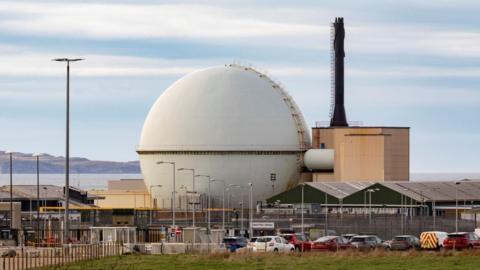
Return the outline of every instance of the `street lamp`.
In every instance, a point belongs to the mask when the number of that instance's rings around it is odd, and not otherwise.
[[[36,167],[37,185],[37,216],[36,220],[37,236],[37,243],[39,239],[38,238],[40,230],[39,227],[40,206],[40,180],[39,176],[40,172],[39,167],[39,159],[41,155],[40,153],[36,153],[36,154],[31,155],[36,158]],[[30,210],[31,212],[31,209]]]
[[[251,182],[247,184],[250,186],[250,196],[249,215],[250,220],[249,221],[249,234],[250,238],[253,237],[253,229],[252,225],[253,221],[253,182],[252,184]]]
[[[302,238],[304,235],[304,190],[305,184],[303,181],[301,184],[302,189],[301,190],[301,228]],[[304,245],[302,241],[302,253],[304,250]]]
[[[241,218],[240,216],[241,221],[241,225],[240,229],[241,233],[243,232],[244,220],[243,216],[244,214],[244,201],[243,190],[244,186],[231,184],[229,186],[233,188],[233,187],[240,188],[241,194],[241,199],[240,203],[241,209]],[[241,236],[244,236],[244,234],[241,234]]]
[[[455,182],[455,199],[456,203],[455,210],[455,231],[457,234],[458,230],[458,187],[461,183],[462,182],[471,181],[468,179],[465,179]]]
[[[12,231],[13,213],[13,154],[14,152],[9,150],[4,153],[9,155],[9,167],[10,185],[10,224],[10,228]]]
[[[179,168],[178,171],[191,171],[192,173],[192,192],[194,195],[196,194],[195,187],[195,169],[191,168]],[[195,207],[196,201],[195,197],[192,203],[192,227],[195,228]]]
[[[367,189],[369,190],[365,191],[369,193],[369,225],[371,222],[371,214],[372,200],[371,202],[372,198],[372,193],[376,191],[377,191],[381,190],[378,188],[374,188],[376,189]]]
[[[222,204],[222,229],[224,232],[225,234],[225,195],[226,185],[225,180],[217,179],[213,179],[210,181],[215,182],[221,182],[223,183],[223,187]]]
[[[440,190],[441,189],[437,187],[433,187],[431,190],[435,193],[434,194],[432,197],[432,209],[433,225],[433,229],[435,232],[436,228],[436,204],[435,195],[436,191]]]
[[[207,203],[207,219],[208,217],[207,224],[207,230],[208,234],[210,234],[211,226],[211,189],[210,185],[211,181],[211,177],[208,175],[194,175],[194,177],[203,177],[207,179],[208,183]]]
[[[173,166],[173,178],[172,197],[172,225],[174,229],[175,227],[175,215],[176,211],[175,206],[176,208],[175,195],[175,191],[176,187],[175,182],[175,172],[176,174],[175,166],[175,162],[158,161],[157,164],[169,164]]]
[[[67,240],[68,236],[69,226],[69,176],[70,167],[69,169],[69,148],[70,118],[70,62],[75,62],[85,60],[80,58],[56,58],[51,61],[63,62],[67,62],[67,69],[66,100],[66,144],[65,167],[65,188],[64,192],[65,200],[64,226],[64,240]]]
[[[153,204],[153,200],[152,189],[155,187],[161,188],[163,186],[161,185],[150,185],[150,219],[149,224],[152,225],[152,220],[153,210],[152,212]]]

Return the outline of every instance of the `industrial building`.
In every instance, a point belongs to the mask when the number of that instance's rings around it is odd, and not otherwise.
[[[336,18],[332,28],[332,65],[333,69],[332,88],[332,101],[329,125],[321,125],[319,121],[316,126],[312,128],[312,150],[307,151],[305,158],[306,167],[312,171],[312,181],[340,182],[371,181],[381,182],[386,181],[409,181],[409,127],[401,127],[352,126],[347,120],[344,103],[344,59],[345,55],[344,48],[344,40],[345,34],[343,18]],[[317,161],[311,160],[317,158]]]
[[[317,126],[312,129],[312,149],[333,149],[334,153],[334,161],[331,169],[323,170],[313,170],[312,177],[312,181],[325,181],[329,182],[334,181],[348,182],[357,181],[409,181],[409,127],[364,127],[360,126],[342,127],[325,127]]]
[[[52,185],[38,185],[38,198],[37,195],[37,185],[12,185],[12,201],[21,203],[21,211],[37,211],[38,207],[56,207],[63,206],[65,200],[64,197],[64,187]],[[73,187],[69,187],[70,203],[71,207],[95,207],[94,203],[97,200],[103,199],[103,197],[95,195],[90,192]],[[5,186],[0,187],[0,202],[10,202],[10,186]],[[39,203],[37,206],[37,198],[39,199]]]
[[[434,211],[437,216],[455,216],[455,210],[458,204],[459,213],[480,209],[480,180],[471,181],[431,182],[314,182],[304,183],[304,202],[311,211],[319,211],[325,213],[325,209],[332,213],[355,214],[364,213],[370,209],[375,212],[397,214],[403,209],[411,215],[427,214],[432,215]],[[302,202],[302,183],[294,188],[271,197],[267,199],[267,203],[294,204],[298,207]]]
[[[151,201],[150,191],[147,188],[143,179],[122,179],[118,180],[109,180],[107,186],[107,190],[89,190],[90,193],[101,197],[102,199],[97,201],[96,205],[102,208],[148,208],[156,206],[156,201]]]

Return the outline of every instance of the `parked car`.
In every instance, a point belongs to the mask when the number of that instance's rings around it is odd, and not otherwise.
[[[237,249],[242,248],[247,246],[247,239],[243,237],[226,237],[223,239],[223,243],[225,244],[226,249],[230,251],[231,252],[235,252]]]
[[[415,236],[411,235],[401,235],[399,236],[395,236],[391,241],[389,245],[389,249],[392,250],[400,250],[419,249],[420,247],[420,243],[419,239]]]
[[[351,246],[354,248],[361,250],[368,250],[380,248],[385,248],[382,241],[378,236],[374,235],[360,235],[352,237],[352,238],[350,242]]]
[[[253,251],[255,244],[256,241],[258,237],[251,237],[247,243],[247,249],[251,251]]]
[[[342,236],[323,236],[325,237],[321,237],[313,242],[312,247],[312,251],[335,251],[347,249],[351,247],[351,245],[347,239]]]
[[[471,232],[456,232],[458,233],[454,233],[448,234],[447,238],[444,240],[443,247],[446,249],[455,249],[459,250],[464,249],[479,249],[480,247],[480,239],[475,233]]]
[[[350,241],[352,237],[359,235],[357,234],[343,234],[340,236],[344,237],[347,241]]]
[[[288,241],[282,237],[280,236],[261,236],[263,237],[258,237],[255,242],[253,249],[254,252],[292,252],[295,250],[295,246],[292,244],[288,243]]]
[[[312,242],[307,239],[306,236],[300,233],[293,233],[291,234],[280,234],[280,236],[286,239],[289,243],[294,245],[296,251],[310,251],[312,246]]]
[[[422,232],[420,235],[420,247],[423,249],[441,249],[443,246],[444,241],[447,237],[448,234],[446,232],[438,231],[425,231],[427,232]]]

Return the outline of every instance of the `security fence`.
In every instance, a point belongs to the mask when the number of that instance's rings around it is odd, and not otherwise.
[[[42,248],[31,247],[23,248],[1,248],[0,251],[2,255],[0,259],[0,270],[16,270],[37,269],[50,266],[55,267],[71,264],[76,262],[96,259],[105,257],[122,255],[125,251],[122,245],[111,243],[106,244],[67,245],[62,247]]]

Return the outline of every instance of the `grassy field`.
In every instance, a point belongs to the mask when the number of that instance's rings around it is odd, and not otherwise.
[[[165,270],[170,269],[226,269],[230,270],[243,269],[253,270],[258,269],[319,269],[323,270],[340,269],[370,270],[374,269],[383,270],[404,269],[415,270],[419,269],[440,270],[469,269],[468,270],[480,269],[480,252],[444,252],[440,253],[412,252],[395,253],[379,252],[363,253],[346,251],[338,253],[282,254],[227,254],[199,255],[129,255],[79,263],[66,267],[56,269],[82,270],[89,269],[136,270],[159,269]]]

